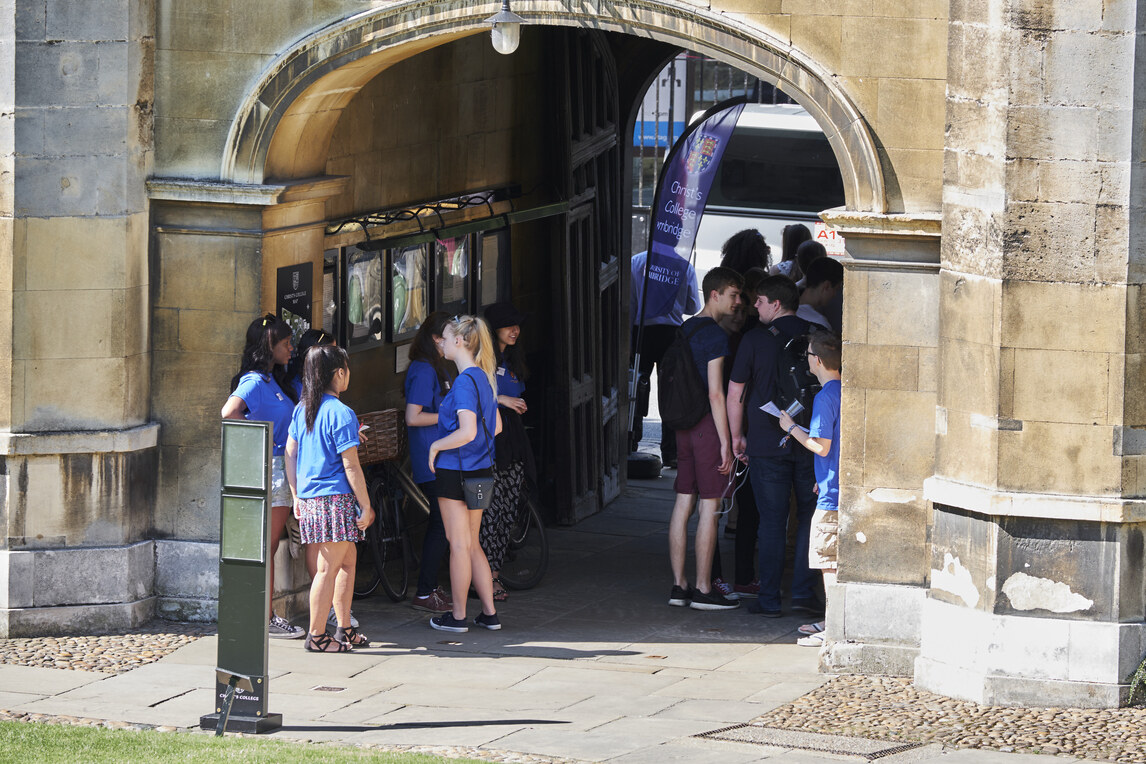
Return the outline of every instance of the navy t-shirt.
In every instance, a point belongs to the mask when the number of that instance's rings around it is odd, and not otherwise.
[[[284,454],[288,431],[295,404],[282,390],[272,376],[251,370],[242,376],[238,385],[232,395],[243,400],[247,408],[246,419],[253,421],[268,421],[273,423],[273,444],[272,455],[279,456]]]
[[[425,413],[438,413],[443,396],[437,373],[430,363],[420,360],[411,361],[407,371],[405,381],[405,397],[408,404],[420,405]],[[428,465],[429,447],[438,436],[438,429],[436,425],[412,426],[408,428],[408,435],[411,465],[414,481],[419,484],[431,481],[435,478]]]
[[[458,411],[463,410],[474,412],[477,418],[475,438],[460,448],[440,452],[434,468],[469,471],[493,467],[494,445],[493,439],[496,428],[496,398],[486,375],[479,367],[473,366],[461,373],[440,404],[437,439],[442,438],[457,430],[459,425]]]
[[[681,331],[686,336],[695,329],[698,321],[703,324],[688,341],[694,361],[707,390],[708,384],[708,365],[711,360],[727,356],[729,352],[729,339],[727,333],[711,318],[707,316],[694,316],[683,323]]]
[[[770,324],[780,332],[780,336],[773,335],[768,326],[760,325],[748,332],[741,341],[733,365],[730,381],[746,385],[746,398],[744,402],[747,452],[750,457],[776,457],[792,452],[793,445],[800,450],[804,448],[791,439],[783,448],[779,444],[785,433],[780,427],[778,418],[762,411],[760,407],[773,400],[777,390],[776,369],[777,357],[783,346],[790,338],[806,333],[811,325],[794,314],[777,318]]]

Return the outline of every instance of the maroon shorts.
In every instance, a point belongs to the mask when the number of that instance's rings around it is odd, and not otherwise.
[[[678,472],[673,491],[679,494],[698,494],[701,499],[723,498],[728,485],[728,476],[718,472],[721,462],[720,443],[713,417],[710,411],[692,429],[676,432]]]

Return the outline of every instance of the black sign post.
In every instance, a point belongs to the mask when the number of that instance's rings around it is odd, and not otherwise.
[[[269,508],[272,425],[268,422],[222,420],[222,468],[219,597],[215,713],[200,717],[200,725],[221,735],[226,728],[236,732],[263,733],[282,727],[282,715],[267,713],[268,681],[268,616],[270,604]]]
[[[310,262],[282,267],[277,270],[276,287],[276,297],[277,315],[292,327],[292,340],[296,345],[302,334],[313,325],[312,318],[312,283],[313,267]]]

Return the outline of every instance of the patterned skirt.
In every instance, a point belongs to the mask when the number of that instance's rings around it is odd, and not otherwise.
[[[364,533],[358,529],[356,522],[359,510],[358,502],[353,494],[341,494],[299,500],[301,517],[299,521],[301,540],[303,544],[349,541],[358,541],[364,539]]]

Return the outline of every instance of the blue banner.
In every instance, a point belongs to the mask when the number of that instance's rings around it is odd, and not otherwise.
[[[719,104],[708,111],[679,139],[667,158],[660,177],[651,213],[648,264],[645,281],[646,299],[642,300],[643,319],[665,315],[671,310],[686,276],[696,234],[716,170],[743,108],[744,100],[740,98],[731,103]]]

